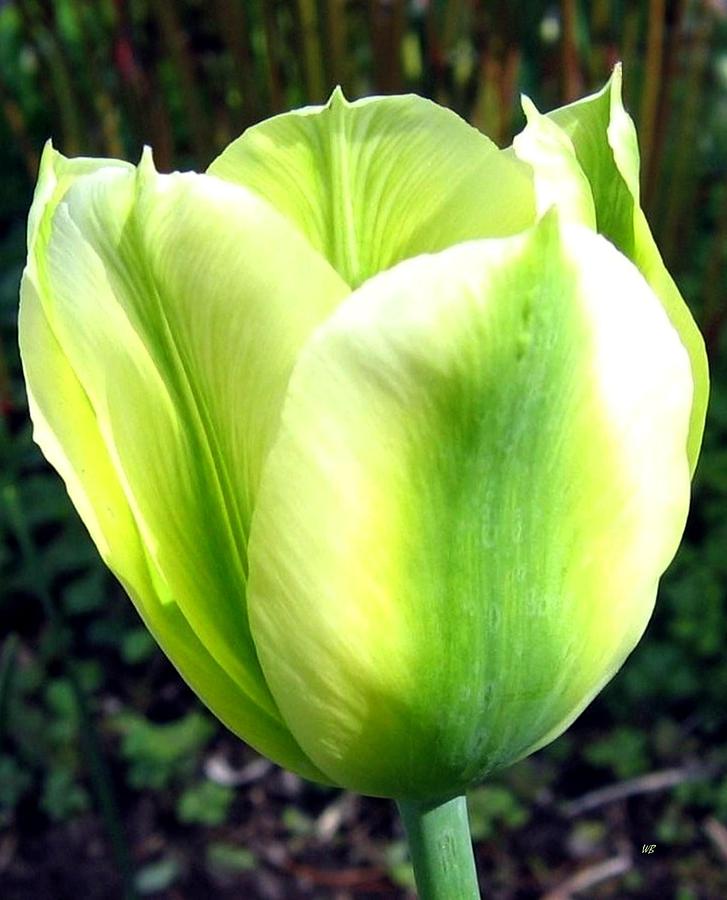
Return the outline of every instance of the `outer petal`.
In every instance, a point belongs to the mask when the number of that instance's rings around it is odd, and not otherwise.
[[[208,699],[214,671],[223,671],[239,696],[237,729],[267,753],[301,771],[306,761],[285,731],[261,673],[249,632],[245,599],[247,527],[262,458],[273,435],[288,376],[299,347],[319,320],[349,291],[345,284],[272,209],[247,192],[205,176],[157,176],[149,161],[139,173],[106,169],[73,182],[47,223],[43,218],[29,261],[28,284],[38,292],[46,322],[59,348],[54,369],[64,357],[97,423],[98,435],[148,557],[153,598],[134,565],[127,565],[113,535],[93,525],[89,509],[101,520],[103,495],[85,484],[86,474],[73,461],[75,420],[48,422],[50,404],[34,404],[47,423],[38,428],[51,457],[68,457],[67,469],[76,471],[87,499],[85,511],[90,530],[110,558],[123,559],[115,568],[146,616],[153,603],[158,614],[189,623],[179,639],[173,634],[162,640],[194,686]],[[25,337],[23,355],[32,393],[42,394],[42,340]],[[233,706],[228,691],[223,716],[229,723]],[[158,635],[165,626],[151,624]]]
[[[278,717],[270,716],[249,698],[211,656],[188,623],[177,604],[161,602],[153,584],[162,580],[144,550],[133,516],[99,430],[97,419],[86,395],[50,329],[31,278],[26,274],[23,284],[19,326],[22,351],[35,439],[48,459],[63,478],[74,503],[105,563],[116,574],[135,604],[148,628],[197,694],[228,727],[261,752],[300,774],[315,780],[325,780],[302,752]]]
[[[580,164],[590,183],[595,203],[598,231],[610,240],[637,265],[661,301],[690,356],[694,385],[694,401],[691,414],[688,444],[691,470],[696,467],[702,438],[708,398],[709,380],[707,358],[703,340],[688,308],[664,265],[639,202],[639,159],[637,139],[633,123],[623,106],[621,96],[621,67],[617,66],[608,84],[598,93],[552,112],[547,116],[570,137]]]
[[[406,262],[366,284],[348,299],[305,347],[291,381],[279,436],[266,463],[251,531],[249,601],[252,630],[265,676],[291,730],[312,760],[335,781],[366,794],[440,798],[515,760],[560,733],[616,671],[641,635],[652,609],[658,579],[676,550],[688,507],[689,476],[685,445],[692,387],[687,355],[657,299],[635,267],[602,238],[579,226],[560,231],[552,215],[523,237],[475,242]]]
[[[513,234],[529,226],[534,220],[532,187],[527,167],[501,151],[488,139],[450,111],[417,96],[375,97],[348,103],[337,88],[326,106],[309,107],[274,117],[249,129],[211,164],[208,172],[256,191],[292,222],[353,286],[398,262],[423,252],[433,252],[471,238]]]

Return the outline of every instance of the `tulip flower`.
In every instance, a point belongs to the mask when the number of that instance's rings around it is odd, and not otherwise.
[[[148,150],[137,167],[115,160],[68,159],[47,147],[30,216],[20,315],[20,344],[36,441],[61,476],[102,557],[124,586],[154,637],[197,694],[227,726],[261,753],[306,778],[398,801],[410,836],[422,897],[477,897],[462,796],[468,787],[559,736],[617,671],[642,635],[653,608],[658,583],[681,541],[708,396],[702,339],[655,246],[639,203],[639,161],[634,125],[621,104],[619,70],[601,92],[544,116],[525,99],[526,127],[504,152],[451,112],[416,96],[376,97],[349,103],[337,89],[327,104],[279,115],[250,128],[201,174],[157,174]]]

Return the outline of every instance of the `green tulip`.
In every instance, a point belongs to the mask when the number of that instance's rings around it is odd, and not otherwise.
[[[637,144],[633,124],[622,107],[619,70],[601,92],[544,117],[525,99],[526,127],[505,152],[449,111],[414,95],[347,102],[337,90],[327,104],[277,116],[247,130],[202,174],[158,175],[147,151],[138,167],[114,160],[68,159],[47,147],[30,216],[20,318],[20,343],[36,440],[59,473],[104,560],[122,582],[148,627],[188,683],[226,725],[260,752],[304,777],[379,796],[428,809],[558,737],[611,678],[640,638],[652,611],[657,584],[681,540],[704,421],[708,378],[702,339],[655,246],[639,203]]]

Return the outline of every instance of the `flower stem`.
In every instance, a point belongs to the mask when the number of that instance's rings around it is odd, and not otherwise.
[[[399,800],[398,805],[408,839],[420,900],[479,900],[480,896],[467,814],[466,797],[460,796],[441,803],[419,803]]]

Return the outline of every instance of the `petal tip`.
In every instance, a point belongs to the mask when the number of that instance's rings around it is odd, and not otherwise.
[[[540,114],[535,104],[529,96],[523,93],[520,96],[520,102],[522,110],[529,122],[531,118],[535,118]]]
[[[151,147],[145,144],[143,148],[138,167],[139,172],[143,174],[157,174],[153,158],[153,152]]]
[[[340,84],[337,84],[332,91],[326,104],[326,108],[333,109],[339,107],[346,107],[350,106],[350,103],[346,97]]]

